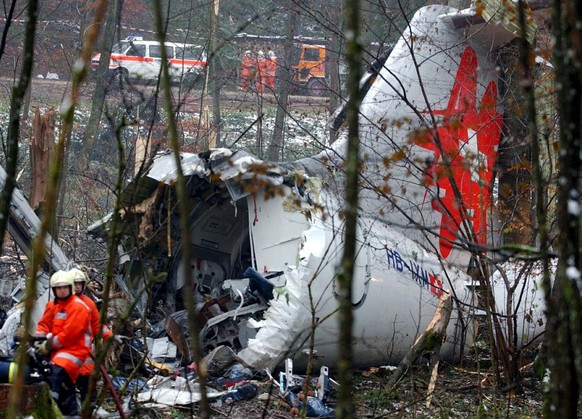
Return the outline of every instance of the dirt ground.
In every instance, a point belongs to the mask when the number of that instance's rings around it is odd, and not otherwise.
[[[481,418],[496,417],[519,418],[542,418],[542,393],[539,381],[532,379],[526,380],[523,393],[511,396],[495,390],[491,383],[481,385],[479,380],[486,380],[491,377],[485,372],[470,371],[448,365],[441,373],[436,392],[428,405],[427,389],[428,379],[422,371],[416,371],[408,377],[392,392],[385,388],[388,377],[381,375],[364,376],[362,372],[356,372],[354,391],[354,401],[356,412],[356,418]],[[268,395],[272,387],[269,382],[259,383],[259,395],[252,400],[235,402],[229,405],[212,406],[212,418],[269,418],[292,419],[300,417],[291,413],[291,406],[274,390]],[[197,406],[177,408],[154,407],[157,417],[165,418],[196,417]],[[326,405],[331,408],[335,405],[331,402]]]
[[[486,366],[490,361],[486,349],[473,351],[462,363],[456,365],[441,363],[434,392],[429,395],[428,388],[430,377],[427,364],[418,364],[407,373],[393,389],[387,387],[393,369],[380,367],[354,371],[353,401],[356,409],[355,418],[488,418],[492,417],[513,418],[541,418],[543,396],[541,380],[533,374],[533,368],[526,369],[521,379],[522,392],[516,393],[501,390],[502,385],[495,385],[492,371]],[[212,418],[268,418],[291,419],[299,417],[291,412],[291,405],[280,395],[277,387],[267,377],[253,382],[259,386],[258,395],[249,400],[220,405],[215,398],[212,402]],[[167,408],[157,406],[152,409],[151,417],[170,418],[183,418],[196,417],[197,405]],[[327,408],[333,408],[335,404],[335,393],[332,388],[331,396],[326,403]],[[329,377],[334,378],[333,372]]]
[[[65,80],[57,80],[33,78],[31,82],[31,88],[28,103],[31,108],[47,106],[58,107],[64,99],[69,97],[71,92],[71,83]],[[221,109],[242,109],[260,106],[276,106],[277,98],[270,91],[259,94],[255,91],[250,90],[246,91],[227,89],[222,89],[221,94]],[[189,91],[175,84],[172,89],[172,94],[176,105],[180,104],[181,112],[198,113],[201,106],[212,106],[212,94],[202,91],[202,86],[196,86]],[[288,102],[289,108],[294,109],[317,111],[326,110],[329,105],[329,97],[315,97],[296,95],[290,95]],[[134,98],[138,95],[143,101],[153,94],[156,88],[137,83],[123,92],[111,90],[108,97],[113,100],[120,99],[122,95]],[[93,98],[95,85],[92,81],[88,81],[81,87],[79,100],[84,104],[90,104]],[[14,80],[0,77],[0,98],[8,99],[14,85]]]
[[[357,418],[476,418],[483,417],[542,418],[542,395],[540,383],[533,379],[528,379],[522,394],[510,396],[494,389],[490,382],[491,376],[486,372],[470,371],[459,367],[447,366],[441,371],[436,390],[429,405],[427,396],[428,376],[427,368],[419,367],[403,380],[395,390],[391,391],[385,386],[390,377],[382,373],[369,375],[367,370],[355,373],[354,398]],[[276,394],[269,403],[256,399],[214,409],[214,418],[296,418],[297,416],[290,413],[290,406]],[[263,393],[268,393],[270,384],[263,384]],[[333,403],[327,405],[332,408]]]

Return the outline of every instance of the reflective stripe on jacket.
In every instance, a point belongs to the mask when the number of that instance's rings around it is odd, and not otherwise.
[[[101,327],[99,311],[94,301],[86,295],[82,294],[81,295],[77,295],[88,307],[90,311],[90,320],[91,326],[90,331],[91,333],[90,338],[91,344],[98,335],[101,328],[102,337],[104,341],[108,339],[112,336],[112,331],[106,326]],[[88,375],[92,374],[94,367],[94,361],[90,356],[86,358],[80,371],[80,375]]]
[[[46,336],[51,333],[51,342],[53,349],[51,353],[51,362],[65,369],[74,384],[75,383],[81,367],[88,356],[90,349],[90,309],[81,299],[73,295],[65,300],[50,301],[47,305],[44,313],[38,323],[36,336]]]

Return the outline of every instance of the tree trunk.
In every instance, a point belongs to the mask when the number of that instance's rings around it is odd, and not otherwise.
[[[395,386],[400,379],[417,360],[423,353],[431,352],[431,365],[438,365],[439,352],[443,341],[446,336],[446,329],[448,325],[452,311],[452,301],[451,294],[447,293],[443,293],[440,298],[438,306],[430,323],[426,329],[416,340],[398,366],[396,370],[390,378],[387,386],[390,390]]]
[[[544,412],[546,417],[577,418],[577,408],[580,391],[580,380],[582,357],[580,349],[582,344],[580,323],[582,319],[582,305],[580,291],[580,271],[581,267],[580,244],[580,210],[573,210],[574,205],[578,205],[580,194],[580,169],[582,162],[580,157],[582,132],[582,45],[578,26],[582,18],[582,8],[578,0],[570,0],[563,2],[556,2],[554,6],[554,59],[560,128],[560,137],[558,197],[558,246],[560,257],[554,287],[548,300],[548,322],[546,328],[550,351],[548,363],[550,374],[550,384]]]
[[[20,136],[21,120],[21,112],[25,96],[29,86],[32,72],[38,7],[38,0],[33,0],[29,2],[27,7],[28,15],[24,45],[24,57],[22,69],[18,83],[12,92],[6,145],[7,149],[6,162],[6,179],[5,184],[0,201],[0,249],[2,249],[3,241],[6,230],[10,204],[13,191],[16,186],[15,178],[18,159],[18,144]],[[4,50],[5,40],[4,33],[0,47]],[[15,10],[11,7],[9,17]]]
[[[216,146],[221,146],[222,142],[220,133],[221,117],[220,101],[221,85],[222,81],[221,76],[221,68],[218,54],[219,52],[218,32],[219,24],[219,9],[220,5],[219,0],[213,0],[213,7],[211,16],[212,24],[212,40],[211,38],[212,52],[210,62],[211,76],[213,80],[213,127],[215,134],[215,142]]]
[[[352,329],[353,325],[352,291],[353,281],[354,263],[356,256],[356,244],[357,234],[359,154],[360,143],[359,136],[359,110],[361,103],[359,83],[361,76],[362,46],[359,41],[360,35],[360,0],[347,0],[345,6],[346,31],[353,35],[349,38],[346,45],[346,58],[349,73],[348,82],[349,99],[347,107],[347,121],[348,127],[346,173],[345,222],[345,236],[344,253],[342,257],[341,269],[338,275],[339,295],[340,295],[338,317],[340,333],[339,338],[338,377],[340,386],[336,411],[336,418],[355,418],[355,409],[352,395],[353,385],[352,369],[353,361],[352,341],[353,337]]]
[[[341,49],[340,38],[340,34],[336,33],[332,33],[328,51],[329,63],[328,61],[330,87],[329,108],[330,115],[337,109],[341,102],[342,94],[341,90],[340,69],[340,53]],[[333,28],[342,28],[342,3],[334,1],[330,10],[331,26]],[[329,144],[333,144],[336,140],[338,136],[338,131],[330,128]]]
[[[115,1],[109,3],[107,18],[103,30],[103,41],[100,50],[101,53],[98,67],[94,74],[95,82],[95,87],[90,116],[86,126],[83,150],[85,155],[80,156],[82,159],[86,159],[86,153],[95,142],[99,127],[109,81],[108,72],[111,51],[117,31],[117,26],[122,2]],[[86,161],[80,165],[86,167]]]
[[[267,159],[271,161],[278,161],[282,156],[282,152],[284,144],[284,132],[286,117],[288,110],[288,104],[289,92],[292,85],[292,74],[291,67],[293,58],[293,44],[299,20],[299,15],[294,6],[295,2],[293,0],[289,0],[287,4],[289,17],[287,20],[284,48],[285,52],[280,69],[278,72],[279,78],[279,87],[275,92],[278,104],[275,119],[275,125],[272,139],[267,151]],[[279,94],[277,99],[277,91],[279,89]]]
[[[44,194],[49,171],[49,165],[50,155],[55,139],[55,125],[56,115],[54,109],[50,109],[45,115],[41,115],[40,111],[37,107],[34,117],[32,127],[32,134],[30,142],[31,180],[30,205],[35,211],[40,208],[44,199]]]
[[[181,239],[181,262],[186,266],[190,265],[192,258],[192,241],[191,237],[189,199],[180,154],[180,148],[171,92],[170,76],[168,66],[168,61],[165,49],[162,48],[162,62],[161,83],[163,95],[163,103],[167,118],[167,127],[168,139],[173,156],[177,175],[175,186],[177,201],[177,209],[179,213],[179,224]],[[198,314],[192,298],[193,292],[193,279],[191,269],[184,269],[184,276],[183,298],[188,315],[188,328],[193,350],[194,360],[198,366],[202,364],[202,355],[198,324],[195,320]],[[211,411],[207,394],[207,371],[201,367],[198,372],[201,399],[199,403],[200,408],[199,417],[203,419],[210,418]],[[154,0],[154,14],[156,25],[158,41],[163,44],[166,40],[166,35],[162,21],[162,15],[160,2]]]

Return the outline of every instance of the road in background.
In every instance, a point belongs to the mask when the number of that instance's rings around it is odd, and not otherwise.
[[[39,107],[58,107],[71,92],[71,85],[70,81],[34,78],[31,82],[30,108]],[[276,106],[278,97],[269,92],[258,93],[253,91],[226,91],[222,90],[221,104],[224,109],[242,109],[255,108],[259,106]],[[175,84],[172,89],[173,96],[176,104],[181,104],[180,110],[184,112],[199,113],[201,106],[212,106],[212,96],[198,89],[188,90]],[[293,109],[301,109],[317,111],[325,110],[329,105],[329,98],[325,97],[299,96],[290,96],[288,106]],[[122,95],[129,98],[139,97],[139,100],[150,97],[155,93],[156,87],[137,83],[124,91],[118,89],[110,91],[108,98],[112,100],[121,99]],[[0,101],[8,104],[15,81],[7,78],[0,78]],[[82,104],[92,102],[95,85],[92,81],[84,84],[80,91]]]

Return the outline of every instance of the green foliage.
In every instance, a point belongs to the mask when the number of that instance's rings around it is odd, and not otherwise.
[[[284,297],[287,304],[289,304],[289,293],[283,288],[275,288],[276,296],[275,294],[275,299],[279,299],[280,296]]]
[[[432,330],[426,332],[422,347],[424,351],[425,350],[434,351],[435,347],[439,347],[443,340],[446,335],[442,332],[439,333]]]

